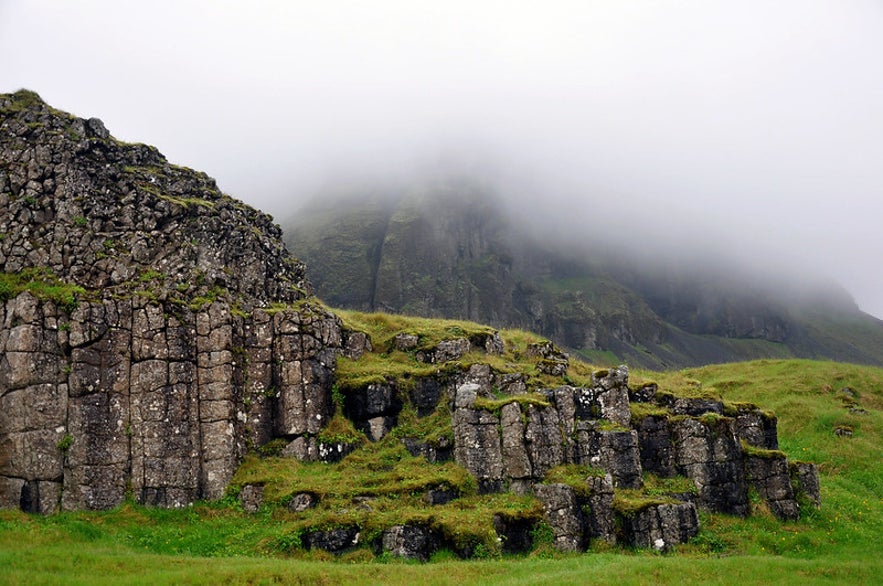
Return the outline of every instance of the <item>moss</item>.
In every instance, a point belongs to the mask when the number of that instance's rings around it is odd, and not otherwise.
[[[368,440],[362,433],[356,430],[352,422],[343,415],[338,407],[336,413],[324,428],[320,432],[316,438],[321,442],[327,444],[340,444],[359,445],[364,443]]]
[[[0,301],[10,300],[26,290],[39,299],[53,302],[66,311],[71,312],[78,306],[79,300],[87,293],[83,287],[66,283],[57,277],[47,268],[33,268],[14,273],[0,273]]]
[[[572,488],[579,496],[590,496],[591,492],[587,483],[587,478],[603,478],[605,474],[604,470],[585,465],[569,464],[564,464],[552,468],[547,472],[542,481],[543,484],[564,484]]]
[[[644,473],[643,477],[644,491],[650,497],[666,496],[678,493],[686,493],[697,494],[698,490],[693,480],[684,476],[677,476],[664,478],[651,473]]]
[[[743,413],[757,410],[757,406],[752,403],[747,402],[729,401],[723,401],[723,414],[730,417],[735,417]]]
[[[617,489],[614,496],[613,504],[613,508],[616,513],[627,518],[633,517],[640,512],[650,507],[671,504],[678,504],[681,502],[671,497],[654,495],[650,495],[641,490],[635,489]]]
[[[165,194],[160,194],[157,196],[161,199],[188,209],[191,206],[199,206],[209,208],[215,207],[215,202],[210,201],[200,198],[181,198],[172,196]]]
[[[709,427],[716,427],[720,425],[729,418],[713,412],[707,412],[709,413],[704,413],[696,418],[699,421]]]
[[[473,405],[473,408],[496,413],[499,413],[503,406],[512,403],[516,403],[525,408],[529,406],[546,407],[550,407],[551,405],[544,395],[537,393],[528,393],[524,394],[506,396],[496,399],[490,399],[482,397],[477,397]]]
[[[670,411],[666,408],[650,403],[631,402],[630,407],[631,417],[633,422],[640,421],[647,417],[653,416],[660,417],[667,417],[671,415]]]
[[[787,456],[782,450],[770,450],[761,448],[754,446],[743,439],[739,441],[744,455],[764,459],[785,459]]]
[[[65,434],[62,438],[57,444],[57,448],[62,452],[66,454],[72,445],[74,441],[73,437],[69,434]]]
[[[257,453],[260,457],[265,458],[276,457],[281,456],[282,450],[289,444],[288,440],[281,438],[277,438],[257,448]]]

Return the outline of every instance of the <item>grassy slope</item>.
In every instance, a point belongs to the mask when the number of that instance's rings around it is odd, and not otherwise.
[[[599,546],[585,555],[562,555],[543,548],[529,557],[464,562],[441,559],[426,565],[383,563],[363,549],[330,563],[328,554],[311,552],[289,559],[290,514],[268,509],[253,517],[242,512],[232,499],[176,511],[149,509],[128,504],[115,511],[66,513],[45,519],[11,511],[0,511],[0,582],[9,583],[250,583],[514,583],[584,583],[587,575],[600,582],[617,583],[749,582],[802,583],[810,582],[867,583],[883,581],[883,561],[878,554],[879,536],[883,534],[883,369],[827,362],[762,360],[749,363],[718,365],[667,373],[633,371],[633,383],[654,379],[663,389],[676,391],[715,390],[728,400],[755,402],[778,414],[781,448],[792,458],[820,463],[823,506],[818,512],[807,507],[800,522],[779,523],[757,504],[755,514],[748,519],[702,514],[703,529],[694,542],[680,547],[674,556]],[[282,476],[287,481],[306,471],[305,482],[334,482],[331,469],[310,475],[308,469]],[[375,341],[399,322],[383,324],[378,318]],[[835,427],[852,428],[852,438],[834,436]],[[396,503],[381,500],[374,507],[396,510]],[[456,515],[469,513],[452,509],[445,514],[456,523]],[[433,325],[429,321],[404,325],[417,329]],[[395,456],[390,444],[377,457]],[[530,335],[508,332],[512,336],[530,339]],[[402,471],[413,463],[404,458]],[[449,323],[446,327],[475,327]],[[251,472],[244,466],[243,479]],[[407,498],[398,507],[407,508]]]

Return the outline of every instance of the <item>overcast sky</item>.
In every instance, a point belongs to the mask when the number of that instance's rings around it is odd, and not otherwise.
[[[207,171],[226,192],[283,219],[328,176],[354,165],[392,174],[445,152],[492,161],[524,179],[522,193],[544,205],[561,203],[562,216],[604,218],[631,231],[676,232],[689,246],[702,247],[712,239],[759,256],[774,257],[833,276],[852,293],[863,309],[883,318],[883,4],[872,0],[521,1],[155,1],[151,2],[0,0],[0,93],[29,87],[54,106],[84,117],[98,116],[118,139],[154,144],[173,162]]]

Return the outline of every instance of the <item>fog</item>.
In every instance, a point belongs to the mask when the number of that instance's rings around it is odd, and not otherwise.
[[[676,252],[688,258],[732,255],[757,265],[798,268],[836,279],[852,293],[863,310],[883,318],[883,228],[883,4],[871,0],[695,1],[464,2],[351,1],[305,2],[155,1],[151,2],[0,0],[0,93],[29,87],[55,107],[86,117],[98,116],[118,139],[153,144],[172,161],[208,172],[226,192],[283,220],[312,195],[343,177],[407,178],[444,164],[471,170],[490,181],[518,208],[530,210],[556,233],[577,236],[583,231],[607,238],[611,245],[643,238],[650,248]]]

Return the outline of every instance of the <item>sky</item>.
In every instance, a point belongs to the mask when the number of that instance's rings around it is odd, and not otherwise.
[[[883,319],[883,2],[868,0],[730,0],[435,1],[111,1],[0,0],[0,93],[32,88],[53,106],[83,117],[99,117],[117,139],[155,145],[170,161],[208,172],[224,191],[283,220],[324,185],[355,169],[390,176],[443,158],[486,163],[507,179],[500,184],[524,207],[538,206],[569,231],[605,229],[615,238],[700,250],[719,246],[760,262],[770,260],[830,276],[851,292],[862,309]]]

